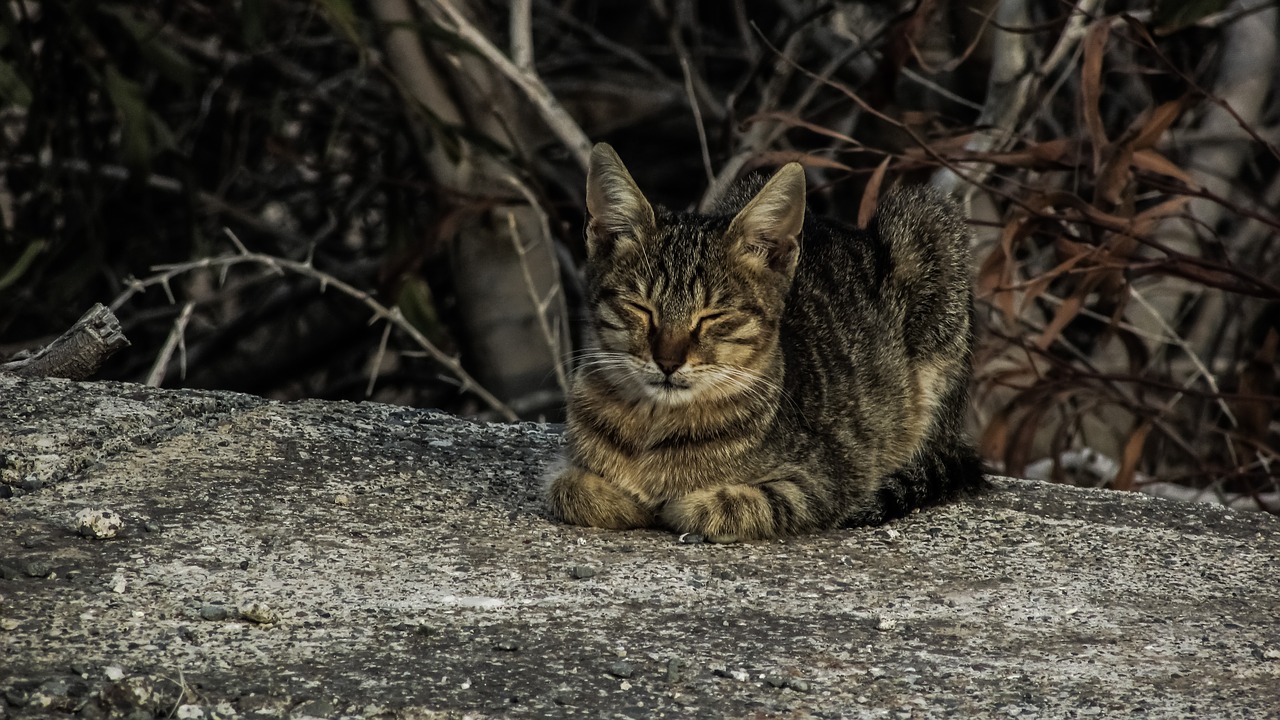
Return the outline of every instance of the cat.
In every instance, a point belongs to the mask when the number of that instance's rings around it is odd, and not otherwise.
[[[767,180],[742,183],[712,215],[654,210],[610,145],[600,143],[591,152],[587,184],[586,287],[593,342],[573,376],[567,404],[566,452],[547,477],[546,497],[552,516],[572,524],[614,529],[660,527],[722,541],[763,539],[887,521],[984,485],[981,463],[964,430],[974,333],[968,230],[953,204],[923,187],[889,190],[865,231],[806,213],[806,177],[800,164],[788,163]]]

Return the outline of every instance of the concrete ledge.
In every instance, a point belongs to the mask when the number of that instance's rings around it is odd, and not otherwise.
[[[483,425],[402,407],[312,401],[282,404],[230,393],[154,390],[132,385],[0,377],[0,481],[0,581],[0,718],[78,712],[80,716],[655,717],[1068,717],[1138,713],[1151,717],[1280,717],[1280,522],[1270,516],[1122,494],[1003,479],[981,498],[912,516],[884,527],[745,545],[685,544],[662,532],[607,533],[557,525],[543,517],[536,480],[560,438],[539,425]],[[98,538],[75,519],[85,510],[106,510],[124,521],[115,538]]]

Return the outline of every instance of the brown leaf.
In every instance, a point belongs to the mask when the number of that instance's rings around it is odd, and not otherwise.
[[[1133,167],[1143,170],[1168,176],[1180,180],[1193,190],[1199,188],[1199,184],[1194,181],[1190,174],[1154,150],[1144,149],[1133,153],[1130,161]]]
[[[1131,143],[1135,150],[1139,151],[1153,148],[1165,132],[1180,115],[1183,109],[1183,100],[1175,100],[1161,104],[1152,111]]]
[[[1126,143],[1121,143],[1113,146],[1113,151],[1105,162],[1098,175],[1096,191],[1096,197],[1104,201],[1113,207],[1120,204],[1124,197],[1123,192],[1129,186],[1131,177],[1130,167],[1133,154],[1132,148]]]
[[[1083,307],[1084,301],[1083,293],[1077,292],[1065,298],[1049,324],[1035,341],[1036,345],[1041,349],[1047,349],[1071,320],[1075,318]]]
[[[1137,466],[1141,458],[1145,442],[1152,428],[1150,420],[1143,419],[1131,433],[1123,449],[1121,466],[1112,483],[1113,489],[1127,491],[1134,490],[1134,478]]]
[[[1110,29],[1109,21],[1105,18],[1092,23],[1083,42],[1083,60],[1081,72],[1081,112],[1087,126],[1093,149],[1093,166],[1096,171],[1101,169],[1102,161],[1102,151],[1108,142],[1099,109],[1099,103],[1101,91],[1101,71]]]
[[[886,156],[877,167],[870,178],[861,198],[857,220],[857,226],[864,229],[867,227],[876,210],[879,193],[886,170],[891,160],[891,156]]]
[[[755,166],[780,166],[790,162],[798,162],[807,167],[818,167],[852,172],[853,168],[836,160],[819,155],[797,151],[765,151],[754,156],[751,164]]]

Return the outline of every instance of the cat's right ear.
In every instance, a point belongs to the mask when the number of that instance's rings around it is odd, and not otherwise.
[[[612,147],[605,143],[598,143],[593,148],[589,162],[586,199],[589,216],[586,237],[588,258],[602,251],[612,252],[621,243],[635,243],[654,232],[655,218],[653,210]]]

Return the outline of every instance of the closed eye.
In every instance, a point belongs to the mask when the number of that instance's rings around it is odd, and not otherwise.
[[[630,311],[644,318],[651,327],[655,324],[655,313],[650,307],[631,301],[624,301],[624,306]]]
[[[702,332],[706,326],[713,324],[727,316],[726,312],[716,311],[702,314],[696,319],[691,332],[696,335]]]

